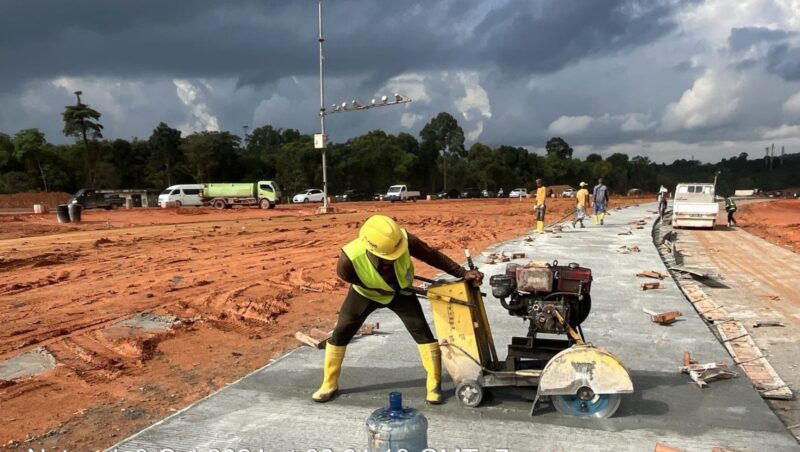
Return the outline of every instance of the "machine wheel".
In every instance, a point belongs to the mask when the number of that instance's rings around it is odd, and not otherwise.
[[[182,205],[181,201],[176,201],[175,203],[175,207],[178,208],[182,207]]]
[[[226,204],[224,200],[221,199],[217,199],[213,201],[212,206],[216,209],[221,210],[226,208]]]
[[[308,203],[309,201],[308,197],[306,197],[305,199],[304,197],[303,203]]]
[[[270,206],[271,204],[269,200],[265,198],[263,198],[259,203],[259,207],[264,210],[271,208]]]
[[[473,408],[478,406],[482,402],[484,393],[483,388],[476,382],[471,380],[467,380],[460,383],[457,387],[455,392],[457,397],[465,406]]]
[[[620,394],[589,394],[591,397],[582,397],[578,394],[574,395],[559,395],[551,396],[552,403],[556,410],[562,414],[579,417],[608,418],[612,416],[617,410],[621,402],[621,398]]]

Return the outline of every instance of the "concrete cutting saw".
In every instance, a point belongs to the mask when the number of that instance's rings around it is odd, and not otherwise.
[[[580,325],[590,313],[592,271],[573,263],[563,266],[555,261],[551,263],[508,264],[504,273],[490,276],[492,294],[507,312],[528,322],[527,335],[512,338],[505,360],[499,360],[486,313],[482,293],[477,285],[464,280],[439,282],[417,277],[430,285],[415,290],[427,296],[431,304],[435,329],[440,342],[443,364],[456,385],[456,396],[466,407],[477,407],[483,399],[485,388],[509,386],[538,388],[531,410],[532,416],[539,400],[549,399],[558,412],[573,416],[592,418],[609,418],[619,407],[622,394],[633,392],[633,385],[628,372],[620,360],[609,351],[586,342]],[[467,251],[469,267],[475,268]]]

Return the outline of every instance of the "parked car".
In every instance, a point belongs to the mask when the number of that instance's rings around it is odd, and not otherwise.
[[[295,195],[292,200],[293,203],[323,202],[324,198],[324,194],[322,190],[318,189],[308,189]]]
[[[125,199],[116,194],[108,193],[99,193],[90,188],[82,188],[71,197],[70,197],[67,204],[77,204],[81,205],[83,209],[90,209],[103,208],[108,210],[117,208],[125,204]]]
[[[526,188],[515,188],[509,192],[509,198],[516,198],[527,197],[527,193],[528,193]]]
[[[468,188],[464,189],[461,193],[461,198],[478,198],[482,197],[482,190],[476,187],[471,187],[473,188]]]
[[[167,188],[158,196],[158,204],[162,207],[166,207],[168,202],[174,202],[176,207],[187,206],[202,206],[203,202],[201,198],[201,193],[203,188],[203,184],[186,184],[184,185],[174,185]]]
[[[372,197],[373,200],[376,201],[380,201],[384,200],[384,194],[380,193],[375,193]]]
[[[487,190],[482,190],[481,195],[481,197],[486,198],[493,198],[495,195],[493,191]]]
[[[460,196],[460,191],[457,189],[453,188],[453,189],[448,190],[437,194],[437,199],[458,199]]]
[[[571,189],[567,189],[562,192],[562,197],[575,197],[577,192],[577,190],[570,188]]]
[[[346,190],[345,192],[335,197],[337,202],[358,201],[367,200],[372,199],[372,195],[366,192],[359,190]]]

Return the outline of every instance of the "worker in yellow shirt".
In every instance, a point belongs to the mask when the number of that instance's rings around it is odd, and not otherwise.
[[[534,209],[536,210],[537,218],[537,232],[541,234],[544,233],[544,222],[546,210],[547,187],[544,185],[543,180],[539,178],[540,179],[536,179],[536,184],[537,188],[536,193],[535,205]]]
[[[583,221],[585,217],[586,210],[589,206],[589,193],[587,188],[585,188],[589,185],[585,182],[580,182],[580,188],[576,194],[577,203],[575,220],[572,223],[573,229],[578,222],[581,228],[585,228]]]

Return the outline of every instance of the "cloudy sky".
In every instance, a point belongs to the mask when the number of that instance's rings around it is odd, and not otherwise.
[[[446,110],[458,119],[471,142],[526,146],[541,153],[549,136],[563,136],[583,157],[590,152],[641,154],[660,162],[692,156],[706,162],[746,152],[759,157],[769,143],[800,153],[800,0],[435,0],[324,0],[326,47],[326,104],[399,92],[414,98],[413,104],[331,116],[328,121],[332,140],[341,141],[373,129],[416,134],[435,113]],[[73,92],[82,89],[84,101],[102,112],[107,138],[148,137],[159,120],[188,132],[200,130],[229,130],[241,135],[243,126],[255,127],[266,124],[312,133],[318,129],[317,2],[313,0],[248,0],[219,2],[208,0],[147,0],[112,2],[105,0],[12,0],[0,2],[0,131],[11,134],[25,127],[40,127],[51,142],[62,142],[60,115],[64,105],[74,102]]]

